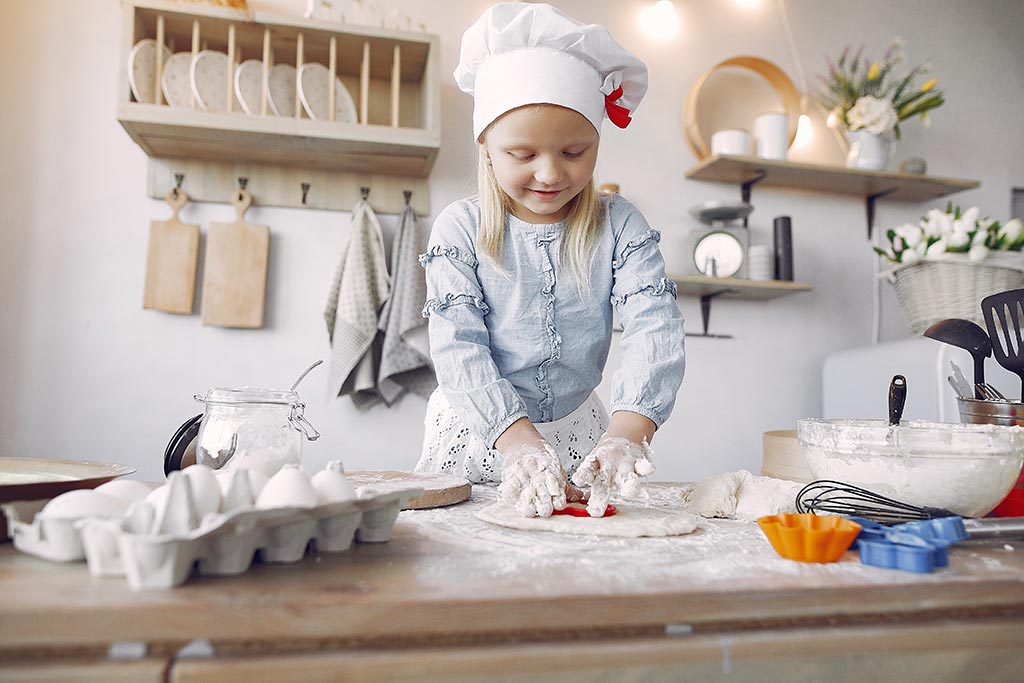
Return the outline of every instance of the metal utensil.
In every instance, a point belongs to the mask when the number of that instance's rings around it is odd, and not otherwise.
[[[952,375],[947,376],[947,380],[956,393],[958,398],[967,398],[970,396],[963,393],[961,388],[956,381]]]
[[[977,385],[976,384],[976,389],[983,399],[993,401],[1008,401],[1008,399],[998,390],[989,383],[982,383]]]
[[[950,361],[954,379],[956,382],[959,392],[965,397],[973,397],[978,398],[972,390],[971,385],[967,380],[964,374],[960,368],[954,361]]]
[[[890,384],[888,400],[889,408],[889,425],[899,425],[901,421],[906,399],[907,391],[907,385],[905,377],[901,375],[895,375]]]
[[[924,336],[967,350],[971,354],[974,364],[974,385],[985,383],[984,370],[984,359],[992,355],[993,345],[989,335],[978,325],[970,320],[953,318],[937,322],[928,327],[924,332]],[[982,398],[977,393],[974,398]]]
[[[886,525],[926,520],[958,515],[946,509],[923,506],[916,506],[889,498],[863,488],[833,480],[818,480],[808,484],[798,492],[796,499],[796,510],[801,513],[809,512],[817,514],[836,514],[849,517],[863,517]],[[1024,518],[1002,518],[998,519],[964,519],[964,525],[972,539],[1020,537],[1024,535]]]
[[[1002,367],[1016,374],[1021,378],[1022,388],[1022,400],[1024,400],[1024,335],[1022,335],[1022,321],[1024,321],[1024,289],[1016,289],[994,294],[982,299],[981,305],[995,358]]]

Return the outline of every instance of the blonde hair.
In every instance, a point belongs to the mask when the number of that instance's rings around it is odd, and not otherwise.
[[[561,264],[567,264],[574,276],[580,293],[589,285],[591,265],[596,245],[600,236],[604,215],[604,209],[592,178],[570,202],[571,206],[566,221],[559,258]],[[480,210],[480,228],[477,239],[477,246],[508,278],[512,275],[504,270],[501,263],[505,217],[512,212],[511,200],[497,182],[485,146],[479,143],[478,176],[478,191]]]

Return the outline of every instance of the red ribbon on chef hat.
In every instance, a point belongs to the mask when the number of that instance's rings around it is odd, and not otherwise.
[[[626,108],[616,103],[623,96],[623,88],[620,86],[611,93],[605,96],[607,117],[618,127],[623,129],[627,127],[631,121],[630,111]]]

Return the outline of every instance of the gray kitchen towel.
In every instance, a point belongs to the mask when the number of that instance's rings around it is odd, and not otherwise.
[[[361,200],[353,207],[349,238],[343,248],[330,290],[324,314],[331,345],[331,360],[328,384],[328,398],[374,389],[377,379],[377,366],[380,354],[373,349],[376,340],[378,347],[382,342],[378,329],[379,312],[389,297],[391,290],[391,280],[388,273],[381,226],[373,210],[365,200]]]
[[[386,303],[380,317],[379,328],[384,334],[377,388],[383,401],[390,407],[406,390],[427,399],[438,384],[429,358],[408,342],[408,337],[415,329],[427,326],[427,320],[421,315],[427,294],[424,269],[419,266],[418,257],[425,249],[425,237],[421,232],[413,209],[407,205],[400,215],[391,259],[392,295]]]

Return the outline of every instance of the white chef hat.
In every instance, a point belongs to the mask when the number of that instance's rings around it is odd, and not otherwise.
[[[496,119],[510,110],[529,104],[548,103],[570,108],[584,115],[599,132],[605,114],[620,128],[625,128],[647,89],[647,66],[616,42],[603,26],[576,22],[547,3],[501,2],[488,9],[463,35],[460,58],[454,77],[461,90],[475,97],[473,124],[475,140]]]

